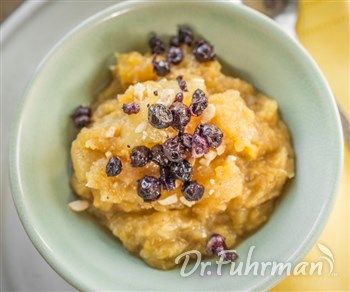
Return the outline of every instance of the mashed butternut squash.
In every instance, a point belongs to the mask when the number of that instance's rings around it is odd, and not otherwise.
[[[226,240],[227,247],[232,248],[246,235],[261,226],[269,217],[273,209],[275,199],[280,196],[284,185],[294,174],[293,152],[287,128],[279,116],[277,102],[259,92],[246,81],[224,75],[221,71],[221,64],[216,60],[200,63],[186,50],[184,59],[179,65],[173,66],[170,73],[164,78],[159,77],[153,72],[151,56],[133,52],[118,55],[111,84],[101,93],[93,107],[92,124],[80,131],[71,148],[71,155],[73,166],[72,186],[78,196],[90,202],[89,210],[118,238],[128,250],[142,258],[148,264],[159,269],[168,269],[175,266],[174,259],[183,252],[195,249],[207,256],[206,244],[211,234],[221,234]],[[193,167],[193,179],[205,187],[204,196],[198,201],[186,201],[177,182],[176,190],[168,191],[163,190],[160,199],[152,202],[145,202],[137,194],[137,180],[147,175],[159,176],[159,167],[152,162],[141,168],[131,167],[130,162],[130,153],[134,146],[144,145],[148,147],[163,143],[166,139],[175,135],[176,131],[172,128],[158,129],[151,126],[147,120],[148,104],[160,103],[170,105],[174,100],[175,94],[180,91],[176,77],[182,74],[189,90],[184,93],[184,104],[189,106],[194,91],[198,88],[202,89],[208,97],[209,105],[201,116],[192,118],[185,130],[191,134],[200,122],[209,122],[220,128],[224,135],[222,144],[198,159],[189,159]],[[105,172],[106,163],[111,156],[118,156],[123,164],[123,170],[118,176],[108,177]],[[132,115],[123,113],[122,104],[136,101],[140,106],[140,113]]]

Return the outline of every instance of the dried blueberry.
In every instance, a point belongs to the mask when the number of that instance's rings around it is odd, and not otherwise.
[[[182,92],[178,92],[177,94],[176,92],[175,98],[175,102],[182,102],[183,100],[183,93]]]
[[[161,60],[159,61],[153,60],[153,68],[155,72],[158,76],[163,76],[167,75],[170,71],[170,65],[168,61],[166,60]]]
[[[223,135],[222,131],[216,126],[212,124],[199,124],[194,132],[207,140],[209,147],[218,148],[222,142],[223,136]]]
[[[163,42],[158,36],[154,35],[153,34],[149,40],[149,45],[153,54],[159,54],[164,52],[165,50],[165,46]]]
[[[238,257],[237,253],[233,251],[226,251],[228,252],[223,252],[223,258],[225,261],[234,262]],[[221,252],[219,255],[221,256]]]
[[[122,108],[123,112],[129,115],[138,113],[140,110],[140,105],[136,103],[132,102],[134,103],[129,103],[123,104]]]
[[[179,64],[183,59],[183,53],[181,48],[177,47],[170,47],[170,48],[167,55],[167,59],[170,63],[175,64]]]
[[[226,245],[225,240],[221,235],[217,234],[213,234],[210,238],[207,243],[206,250],[207,248],[208,253],[215,254],[217,254],[223,250],[227,249],[226,248]]]
[[[188,181],[184,183],[182,190],[184,196],[186,200],[191,201],[197,201],[201,199],[204,193],[204,187],[196,182],[197,181]]]
[[[181,102],[175,102],[169,108],[172,114],[173,118],[172,126],[174,129],[181,130],[190,122],[191,116],[191,112],[189,108],[184,104]]]
[[[160,169],[160,181],[162,185],[165,190],[171,190],[175,189],[176,185],[175,184],[175,179],[171,172],[169,167],[167,166],[161,166]]]
[[[200,40],[196,42],[193,49],[193,53],[197,61],[201,62],[205,62],[213,60],[215,58],[215,54],[213,50],[213,46],[208,42],[204,40]]]
[[[81,128],[89,125],[91,121],[91,111],[90,107],[86,106],[79,105],[75,110],[73,114],[72,113],[72,118],[74,123],[77,128]]]
[[[194,37],[193,32],[191,28],[185,25],[179,27],[178,34],[180,43],[185,43],[183,44],[191,45],[193,41]]]
[[[169,43],[170,47],[179,47],[180,45],[180,40],[178,36],[172,36],[170,39]]]
[[[192,156],[193,158],[197,158],[202,156],[209,151],[209,147],[207,142],[206,139],[201,136],[197,134],[194,134],[192,137]]]
[[[73,119],[74,123],[77,128],[81,128],[85,127],[89,125],[91,121],[90,117],[86,115],[81,115],[79,116],[78,116]]]
[[[187,133],[180,133],[179,135],[182,143],[185,147],[187,150],[191,150],[192,148],[192,135]]]
[[[179,179],[183,181],[188,181],[191,179],[192,173],[192,165],[186,160],[185,160],[178,162],[174,162],[170,163],[170,171],[173,176],[177,179]]]
[[[223,259],[226,261],[235,261],[238,257],[238,255],[234,252],[223,252],[225,251],[228,249],[227,248],[224,237],[219,234],[213,234],[210,238],[207,243],[206,250],[207,248],[208,253],[214,254],[219,256],[223,253]]]
[[[160,182],[156,177],[150,176],[146,176],[139,180],[138,179],[138,184],[137,191],[138,195],[146,202],[150,202],[158,199],[161,195]]]
[[[112,156],[108,161],[106,165],[106,167],[105,171],[108,177],[110,177],[117,176],[122,170],[122,163],[118,157],[114,156]]]
[[[153,162],[160,166],[165,166],[168,164],[168,160],[165,155],[163,150],[163,146],[159,144],[157,144],[151,148],[151,152],[152,160]]]
[[[180,137],[179,136],[175,136],[165,141],[163,145],[164,153],[168,160],[175,162],[178,162],[184,159],[185,159],[187,150],[184,145],[183,145]]]
[[[179,88],[183,91],[187,92],[188,91],[186,81],[184,80],[182,75],[180,75],[176,77],[177,83],[178,81]]]
[[[148,147],[144,146],[137,146],[133,148],[131,153],[130,155],[131,165],[134,167],[141,167],[146,165],[151,159],[151,151]]]
[[[89,116],[91,116],[91,111],[90,107],[86,106],[79,105],[75,110],[72,116],[74,118],[75,118],[82,115]]]
[[[197,116],[201,115],[208,105],[208,99],[205,94],[202,90],[198,88],[198,89],[195,90],[192,97],[192,102],[190,106],[191,113],[195,116]]]
[[[154,104],[148,107],[148,120],[150,124],[156,128],[161,129],[167,128],[171,125],[173,121],[173,117],[171,112],[165,105],[161,104]]]

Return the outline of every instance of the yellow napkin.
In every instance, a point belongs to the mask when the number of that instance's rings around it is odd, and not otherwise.
[[[350,68],[349,47],[349,33],[350,1],[342,0],[319,0],[315,1],[301,0],[299,4],[296,31],[300,41],[312,55],[322,70],[328,81],[338,102],[346,113],[350,116],[350,93],[349,72]],[[289,277],[276,286],[273,290],[277,291],[288,290],[300,291],[315,290],[325,291],[344,290],[350,290],[350,154],[349,145],[345,145],[344,171],[336,203],[326,227],[318,241],[330,249],[334,256],[335,267],[335,275],[325,273],[320,276],[293,276]],[[322,255],[315,245],[304,260],[315,261]]]

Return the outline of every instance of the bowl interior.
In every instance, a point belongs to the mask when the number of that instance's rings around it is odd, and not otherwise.
[[[281,113],[291,132],[296,154],[296,177],[286,190],[286,194],[268,223],[238,247],[241,261],[246,262],[248,247],[255,245],[253,260],[260,261],[294,262],[302,257],[316,240],[329,212],[339,174],[341,155],[341,136],[334,102],[327,86],[314,64],[298,46],[270,21],[243,7],[230,3],[137,3],[120,4],[100,13],[83,24],[58,45],[45,60],[25,94],[12,146],[11,161],[13,193],[18,212],[31,239],[44,257],[65,279],[80,289],[98,290],[127,289],[229,289],[233,287],[238,290],[267,288],[275,283],[281,276],[264,275],[230,276],[223,277],[211,276],[202,277],[197,273],[187,278],[181,278],[177,269],[165,272],[150,268],[137,258],[129,254],[118,241],[102,228],[88,215],[75,214],[68,209],[67,205],[74,197],[69,186],[71,170],[69,148],[75,133],[70,118],[71,111],[79,104],[89,103],[109,78],[108,66],[113,61],[113,53],[146,49],[148,34],[153,31],[166,35],[174,34],[178,24],[188,24],[214,44],[217,53],[222,60],[258,88],[278,101]]]

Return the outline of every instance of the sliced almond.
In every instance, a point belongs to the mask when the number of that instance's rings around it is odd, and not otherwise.
[[[224,153],[226,149],[226,145],[225,144],[221,144],[220,146],[216,148],[216,151],[219,156],[223,154]]]
[[[233,155],[228,155],[227,158],[227,160],[232,161],[236,161],[237,159],[237,157]]]
[[[158,101],[157,99],[157,103],[159,103],[163,104],[167,106],[170,106],[173,102],[175,97],[175,93],[174,89],[164,89],[160,91]]]
[[[85,144],[85,148],[88,148],[94,150],[96,149],[96,147],[93,141],[93,140],[90,139],[86,141]]]
[[[143,95],[145,90],[145,86],[140,83],[136,83],[134,86],[134,94],[136,98],[136,99],[141,100],[143,99]]]
[[[89,202],[84,200],[77,200],[69,203],[68,205],[71,210],[75,212],[81,212],[87,210],[89,206]]]
[[[197,202],[193,201],[189,201],[184,198],[186,197],[180,197],[180,199],[181,203],[187,206],[187,207],[191,207]]]
[[[199,161],[200,164],[205,166],[209,166],[212,161],[216,158],[217,154],[217,152],[213,150],[210,150],[208,153],[204,154],[204,158],[201,158]]]
[[[175,194],[173,195],[167,197],[167,198],[160,200],[158,200],[158,203],[164,206],[173,204],[178,202],[178,198]]]
[[[143,132],[146,127],[146,123],[144,122],[140,123],[135,129],[135,133],[139,133]]]
[[[208,153],[204,154],[204,156],[206,159],[211,161],[215,159],[217,155],[217,152],[214,150],[210,150]]]
[[[109,151],[105,152],[106,159],[107,158],[113,157],[112,156],[112,152],[110,151]]]
[[[145,139],[149,136],[148,135],[146,131],[143,131],[142,134],[142,140],[147,140]]]
[[[112,126],[105,132],[105,137],[109,138],[114,137],[115,131],[116,131],[116,127]]]
[[[213,119],[214,118],[216,113],[216,109],[215,105],[211,104],[209,104],[207,108],[205,110],[202,115],[202,122],[206,123]]]

